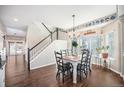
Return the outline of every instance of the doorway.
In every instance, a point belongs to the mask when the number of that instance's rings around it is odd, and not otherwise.
[[[9,55],[11,56],[20,55],[24,54],[24,43],[22,42],[9,42]]]

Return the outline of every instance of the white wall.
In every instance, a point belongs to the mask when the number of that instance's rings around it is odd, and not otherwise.
[[[2,68],[4,69],[0,69],[0,87],[5,87],[5,64]]]
[[[119,5],[118,8],[118,16],[120,16],[124,15],[124,5]]]
[[[120,44],[121,48],[120,46],[120,53],[121,57],[120,55],[121,61],[121,75],[123,78],[124,80],[124,5],[119,5],[118,10],[119,21],[120,21],[119,25],[119,29],[120,35],[119,34],[120,39],[119,37]]]
[[[5,33],[4,25],[3,25],[1,21],[0,22],[0,50],[1,54],[0,52],[2,60],[6,60],[6,51],[5,47],[3,43],[4,43],[4,38],[3,37]]]
[[[0,48],[1,56],[2,60],[5,60],[5,56],[3,51],[1,51],[3,48],[3,41],[4,31],[4,27],[1,21],[0,22]],[[0,87],[4,87],[5,85],[5,81],[4,83],[5,77],[5,66],[4,64],[3,69],[0,69]]]
[[[52,64],[55,64],[56,62],[54,52],[54,50],[59,51],[60,50],[67,49],[67,41],[65,40],[56,40],[54,41],[45,49],[37,56],[31,61],[31,69],[34,69],[45,66]]]
[[[0,23],[0,51],[3,47],[3,37],[4,33],[3,30],[3,26],[1,22]]]
[[[0,51],[3,47],[3,38],[0,32]]]
[[[25,55],[26,53],[25,59],[27,62],[27,49],[32,47],[40,41],[45,37],[48,35],[49,35],[49,33],[46,29],[41,23],[37,21],[38,22],[35,22],[29,25],[28,28],[26,36],[26,40],[25,49]]]
[[[121,72],[121,76],[122,76],[124,80],[124,5],[119,5],[118,8],[118,12],[119,22],[120,20],[119,25],[119,38],[120,52],[121,66],[121,70],[120,68]]]
[[[123,76],[123,80],[124,78],[124,15],[123,18],[123,22],[121,24],[121,28],[120,28],[122,32],[120,33],[122,34],[121,37],[121,44],[122,42],[121,47],[121,73]]]
[[[67,33],[59,31],[58,34],[59,39],[62,40],[67,40]]]
[[[44,38],[48,35],[49,35],[49,33],[43,25],[39,22],[35,22],[31,24],[28,26],[28,29],[26,39],[29,49],[30,48],[32,47]]]

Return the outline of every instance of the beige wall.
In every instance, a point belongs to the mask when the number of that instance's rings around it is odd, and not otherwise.
[[[118,21],[116,21],[102,28],[103,32],[103,35],[105,35],[113,31],[114,33],[114,51],[113,49],[114,53],[114,58],[116,60],[111,63],[111,68],[119,72],[120,68],[120,63],[121,65],[119,57],[120,56],[119,51],[119,37],[118,36],[119,32],[118,25]],[[106,45],[106,42],[105,43]]]
[[[105,26],[100,28],[93,29],[87,30],[90,31],[94,31],[97,33],[91,35],[93,35],[100,34],[98,35],[103,35],[104,38],[105,38],[106,33],[107,34],[113,31],[114,33],[114,51],[113,49],[114,53],[114,61],[111,62],[111,68],[117,71],[118,73],[120,70],[120,63],[121,65],[120,60],[119,55],[120,57],[119,50],[119,41],[118,43],[119,39],[119,36],[118,38],[119,32],[118,21],[117,20]],[[68,48],[71,48],[71,38],[73,34],[74,33],[70,32],[68,34]],[[83,32],[79,32],[75,33],[78,38],[80,35],[84,35],[84,33],[88,32],[86,31],[81,31]],[[105,39],[104,40],[102,43],[102,45],[106,45],[106,43]],[[70,39],[69,37],[70,35]]]
[[[67,33],[60,31],[58,33],[59,40],[67,40]]]

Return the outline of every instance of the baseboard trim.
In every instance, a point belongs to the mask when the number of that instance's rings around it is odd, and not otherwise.
[[[124,75],[120,74],[120,75],[123,79],[124,81]]]
[[[121,74],[121,76],[123,79],[124,81],[124,75]]]
[[[55,62],[53,63],[45,64],[43,65],[31,68],[31,70],[32,70],[44,67],[56,64]]]
[[[121,76],[121,73],[120,72],[115,70],[111,68],[107,68],[118,74]]]
[[[124,81],[124,75],[120,74],[122,73],[111,68],[109,69],[116,73],[120,75],[120,78],[121,76]]]

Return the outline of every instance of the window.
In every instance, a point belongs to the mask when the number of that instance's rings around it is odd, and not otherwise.
[[[80,47],[89,49],[89,50],[93,52],[93,54],[96,54],[97,53],[96,48],[101,47],[102,37],[100,36],[95,35],[91,36],[81,36],[80,39]],[[81,42],[82,42],[82,43],[81,44]]]
[[[87,41],[85,36],[80,36],[80,48],[84,48],[83,49],[87,48]]]
[[[96,50],[96,48],[102,47],[101,46],[102,40],[102,36],[98,35],[94,36],[93,36],[90,38],[91,42],[91,46],[90,46],[92,51],[93,51],[94,56],[95,55],[98,54]]]
[[[90,52],[91,50],[94,55],[98,54],[96,50],[96,48],[102,48],[100,47],[104,46],[104,42],[103,42],[105,39],[105,45],[108,45],[109,46],[108,53],[109,51],[109,56],[113,58],[114,56],[114,31],[111,32],[106,34],[105,37],[100,35],[85,36],[81,36],[80,39],[80,47],[82,48],[86,48],[90,50]]]
[[[109,45],[109,50],[108,48],[109,55],[110,57],[114,57],[114,32],[111,32],[107,34],[106,37],[106,45]]]

